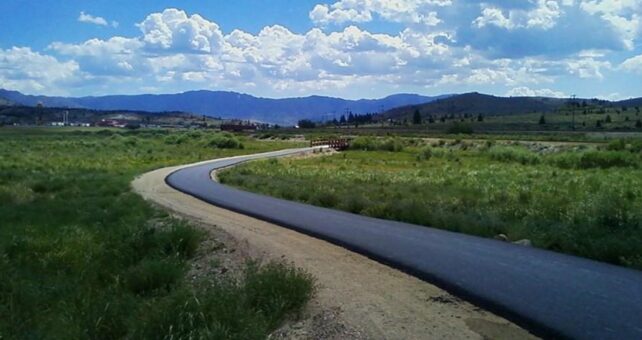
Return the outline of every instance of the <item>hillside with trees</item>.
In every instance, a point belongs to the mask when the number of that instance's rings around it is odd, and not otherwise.
[[[544,97],[500,97],[477,93],[473,93],[461,94],[424,104],[401,107],[390,110],[382,114],[382,118],[399,119],[414,119],[413,116],[417,110],[422,117],[448,115],[480,115],[487,116],[521,114],[536,112],[551,112],[563,106],[569,99],[550,98]]]
[[[0,125],[53,125],[66,123],[68,125],[79,125],[83,124],[96,125],[106,124],[105,126],[114,125],[135,127],[143,125],[152,126],[195,126],[206,127],[220,124],[220,119],[211,117],[180,112],[154,112],[119,110],[94,110],[78,108],[67,108],[38,106],[0,105]]]

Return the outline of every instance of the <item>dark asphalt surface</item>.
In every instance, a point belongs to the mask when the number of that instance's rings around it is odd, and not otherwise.
[[[287,150],[226,160],[219,160],[179,170],[169,175],[165,181],[174,188],[215,205],[280,225],[326,240],[407,272],[519,324],[540,336],[583,339],[642,339],[642,272],[534,248],[403,223],[372,218],[284,200],[247,192],[222,185],[209,179],[211,171],[254,159],[283,156],[308,150],[308,148]]]

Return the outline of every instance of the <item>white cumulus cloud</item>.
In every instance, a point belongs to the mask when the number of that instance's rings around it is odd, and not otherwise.
[[[340,0],[331,5],[321,4],[317,4],[309,14],[310,19],[315,23],[319,25],[351,23],[368,22],[373,20],[374,14],[384,20],[393,22],[417,24],[423,24],[429,26],[435,26],[441,22],[434,8],[439,7],[448,6],[452,4],[452,0]]]
[[[64,87],[73,82],[80,77],[79,66],[75,61],[62,62],[51,56],[41,54],[33,51],[27,47],[14,47],[6,50],[0,49],[0,83],[2,87],[30,93],[38,93],[43,92],[65,94]]]
[[[638,55],[638,56],[633,57],[626,60],[621,64],[619,68],[626,71],[635,73],[642,74],[642,55]]]
[[[481,15],[473,21],[473,25],[479,28],[491,25],[510,30],[518,28],[538,28],[547,30],[553,27],[557,24],[557,20],[562,16],[563,10],[560,6],[568,6],[573,4],[566,1],[562,2],[550,0],[536,0],[534,9],[526,10],[521,9],[505,11],[499,7],[483,3],[480,5],[482,9]]]
[[[603,70],[610,70],[612,67],[611,63],[607,61],[595,59],[591,57],[586,58],[572,59],[567,62],[567,67],[569,72],[582,78],[591,78],[604,79]]]
[[[154,13],[149,15],[143,22],[138,25],[143,34],[143,40],[147,46],[155,49],[179,51],[204,52],[209,53],[220,49],[223,39],[223,35],[219,27],[216,23],[207,20],[197,14],[189,16],[183,11],[177,9],[171,8],[165,10],[161,13]]]
[[[98,16],[94,16],[83,11],[81,11],[77,20],[80,22],[93,24],[101,26],[107,26],[111,25],[114,28],[118,28],[119,24],[119,22],[114,20],[112,20],[110,24],[105,18]]]
[[[143,44],[139,39],[128,38],[116,36],[106,40],[96,39],[91,39],[79,44],[68,44],[59,42],[55,42],[49,45],[47,48],[65,56],[72,57],[78,63],[82,70],[94,75],[134,75],[134,71],[142,72],[146,72],[146,62],[145,58],[141,57]]]
[[[599,16],[609,25],[618,32],[624,45],[629,49],[633,49],[635,44],[635,40],[639,39],[642,29],[642,1],[638,0],[583,0],[580,4],[580,8],[589,14]]]
[[[7,87],[35,91],[39,88],[50,93],[59,92],[61,84],[83,80],[87,91],[138,92],[153,85],[157,92],[201,88],[226,89],[276,96],[318,93],[336,95],[350,91],[362,93],[396,91],[419,91],[426,88],[436,91],[458,92],[464,89],[526,95],[562,96],[561,91],[549,90],[558,79],[607,78],[615,71],[642,72],[642,56],[629,59],[616,68],[611,65],[608,49],[588,46],[574,52],[551,56],[535,52],[524,55],[492,55],[469,43],[464,32],[449,27],[446,21],[434,27],[430,12],[439,11],[447,21],[454,10],[459,12],[461,3],[442,0],[341,0],[328,5],[318,5],[318,23],[350,23],[342,26],[315,27],[306,32],[292,31],[283,25],[271,25],[251,33],[236,28],[225,33],[217,23],[197,14],[171,8],[147,16],[137,25],[141,32],[131,37],[114,36],[106,39],[90,39],[81,43],[53,42],[44,52],[24,51],[11,51],[12,58],[0,62],[0,81]],[[565,6],[575,6],[574,13],[584,13],[578,1],[531,0],[528,4],[508,10],[491,5],[467,4],[466,29],[473,33],[486,34],[482,30],[470,25],[470,20],[481,14],[475,25],[503,27],[502,34],[550,34],[561,28],[557,23],[564,14]],[[362,27],[357,23],[376,19],[402,23],[400,32],[384,33]],[[35,65],[31,70],[15,56],[22,54]],[[54,66],[50,69],[36,67],[46,62]],[[537,28],[531,31],[514,29],[519,28]],[[552,25],[555,30],[543,32]]]
[[[242,90],[259,87],[287,91],[309,90],[325,84],[326,89],[336,89],[365,82],[396,86],[402,81],[419,85],[431,81],[434,76],[450,66],[454,51],[447,43],[453,40],[451,33],[437,31],[425,33],[408,28],[397,34],[373,33],[353,25],[328,33],[316,28],[304,33],[296,33],[281,25],[266,26],[255,35],[236,29],[225,35],[219,25],[196,14],[190,15],[179,9],[167,9],[162,12],[149,14],[138,26],[141,32],[136,38],[114,37],[107,39],[91,39],[79,44],[56,42],[49,45],[49,50],[75,60],[81,71],[105,82],[112,82],[116,79],[138,79],[143,82],[152,80],[164,84],[206,84],[213,87]]]
[[[510,90],[505,94],[506,96],[521,97],[534,97],[532,96],[540,97],[544,97],[565,98],[569,96],[562,91],[558,91],[546,88],[540,89],[532,89],[528,87],[523,86],[521,87],[517,87]]]
[[[84,12],[85,11],[81,11],[79,16],[78,19],[79,22],[95,24],[95,25],[108,26],[108,24],[107,20],[101,17],[97,16],[93,16]]]

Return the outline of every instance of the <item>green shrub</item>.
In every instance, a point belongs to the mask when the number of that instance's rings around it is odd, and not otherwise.
[[[350,149],[357,150],[372,151],[377,149],[375,140],[373,137],[365,136],[360,136],[351,141],[350,145]]]
[[[404,145],[401,139],[397,137],[395,138],[387,138],[382,142],[378,145],[378,150],[394,152],[399,152],[403,150],[404,149]]]
[[[145,228],[138,231],[131,238],[131,245],[138,255],[135,257],[139,259],[146,255],[178,257],[186,259],[192,257],[196,252],[203,233],[184,223],[172,221],[170,226],[159,228]]]
[[[343,196],[342,200],[338,205],[339,209],[354,213],[361,213],[362,210],[371,204],[364,196],[355,193],[351,193]]]
[[[453,125],[448,128],[446,132],[449,134],[472,134],[475,132],[474,131],[471,125],[467,124],[468,123],[455,122]]]
[[[313,204],[319,205],[324,207],[328,207],[330,208],[334,207],[338,204],[339,200],[336,194],[331,192],[321,191],[319,191],[312,195],[312,196],[310,200]]]
[[[431,150],[431,157],[440,158],[450,157],[448,156],[453,153],[452,150],[450,150],[442,148],[435,148]]]
[[[626,149],[626,142],[622,139],[618,139],[611,141],[607,146],[607,150],[614,151],[622,151]]]
[[[274,135],[273,133],[261,133],[256,136],[257,139],[269,139],[275,136]]]
[[[399,152],[404,149],[404,143],[400,138],[396,137],[392,138],[393,137],[384,138],[384,139],[369,137],[365,137],[361,136],[354,139],[350,144],[350,148],[354,150],[375,151],[382,151]]]
[[[207,146],[214,147],[221,149],[243,149],[244,145],[235,137],[229,134],[217,134],[207,140]]]
[[[279,159],[277,158],[269,158],[267,161],[268,164],[271,165],[279,165]]]
[[[630,151],[634,153],[641,153],[642,151],[642,140],[634,140],[636,141],[632,141],[630,147]]]
[[[583,169],[600,168],[604,169],[614,167],[639,167],[639,158],[629,152],[619,151],[587,151],[585,152],[577,152],[573,153],[569,152],[553,156],[548,159],[550,163],[558,167],[565,169]]]
[[[138,144],[138,140],[137,138],[133,136],[129,136],[124,139],[124,145],[131,147],[135,146]]]
[[[187,133],[187,136],[192,139],[199,139],[203,137],[203,132],[196,130],[195,130]]]
[[[420,150],[417,156],[417,160],[422,161],[426,161],[431,159],[433,153],[432,150],[433,149],[429,146],[426,146],[421,149]]]
[[[269,331],[268,324],[264,317],[244,304],[245,299],[239,287],[226,282],[215,282],[200,294],[186,288],[176,290],[166,297],[160,298],[153,308],[149,308],[142,313],[143,318],[139,321],[132,338],[141,339],[220,339],[224,340],[241,339],[263,339]]]
[[[164,142],[165,144],[174,145],[179,145],[185,143],[188,139],[187,135],[175,133],[169,135],[164,138]]]
[[[183,222],[172,224],[170,229],[158,233],[157,237],[162,248],[165,254],[169,255],[178,256],[184,258],[190,258],[194,256],[202,238],[202,232],[201,232]]]
[[[183,276],[183,267],[178,261],[170,259],[161,260],[153,259],[145,259],[128,270],[125,275],[125,279],[128,289],[134,293],[143,295],[148,294],[160,289],[165,290],[171,289]]]
[[[642,151],[642,140],[637,139],[631,140],[618,139],[612,141],[607,145],[606,149],[610,151],[623,151],[627,150],[633,153],[638,153]]]
[[[521,164],[526,165],[530,165],[539,164],[541,161],[540,157],[536,154],[523,148],[515,147],[494,147],[489,150],[489,155],[491,159],[496,161],[508,163],[512,162]]]
[[[282,321],[284,316],[289,313],[300,310],[314,293],[315,289],[314,278],[306,272],[291,265],[281,262],[271,262],[262,266],[255,263],[251,263],[246,267],[244,279],[244,291],[247,298],[247,303],[262,314],[268,318],[270,327],[275,327]]]
[[[594,168],[626,167],[637,167],[638,163],[637,159],[629,153],[623,152],[605,152],[594,151],[582,153],[579,163],[579,168],[583,169]]]

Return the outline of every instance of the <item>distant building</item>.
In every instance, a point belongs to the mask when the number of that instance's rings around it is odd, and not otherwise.
[[[129,122],[125,120],[113,119],[101,119],[100,121],[96,123],[96,126],[103,127],[113,127],[124,128]]]

